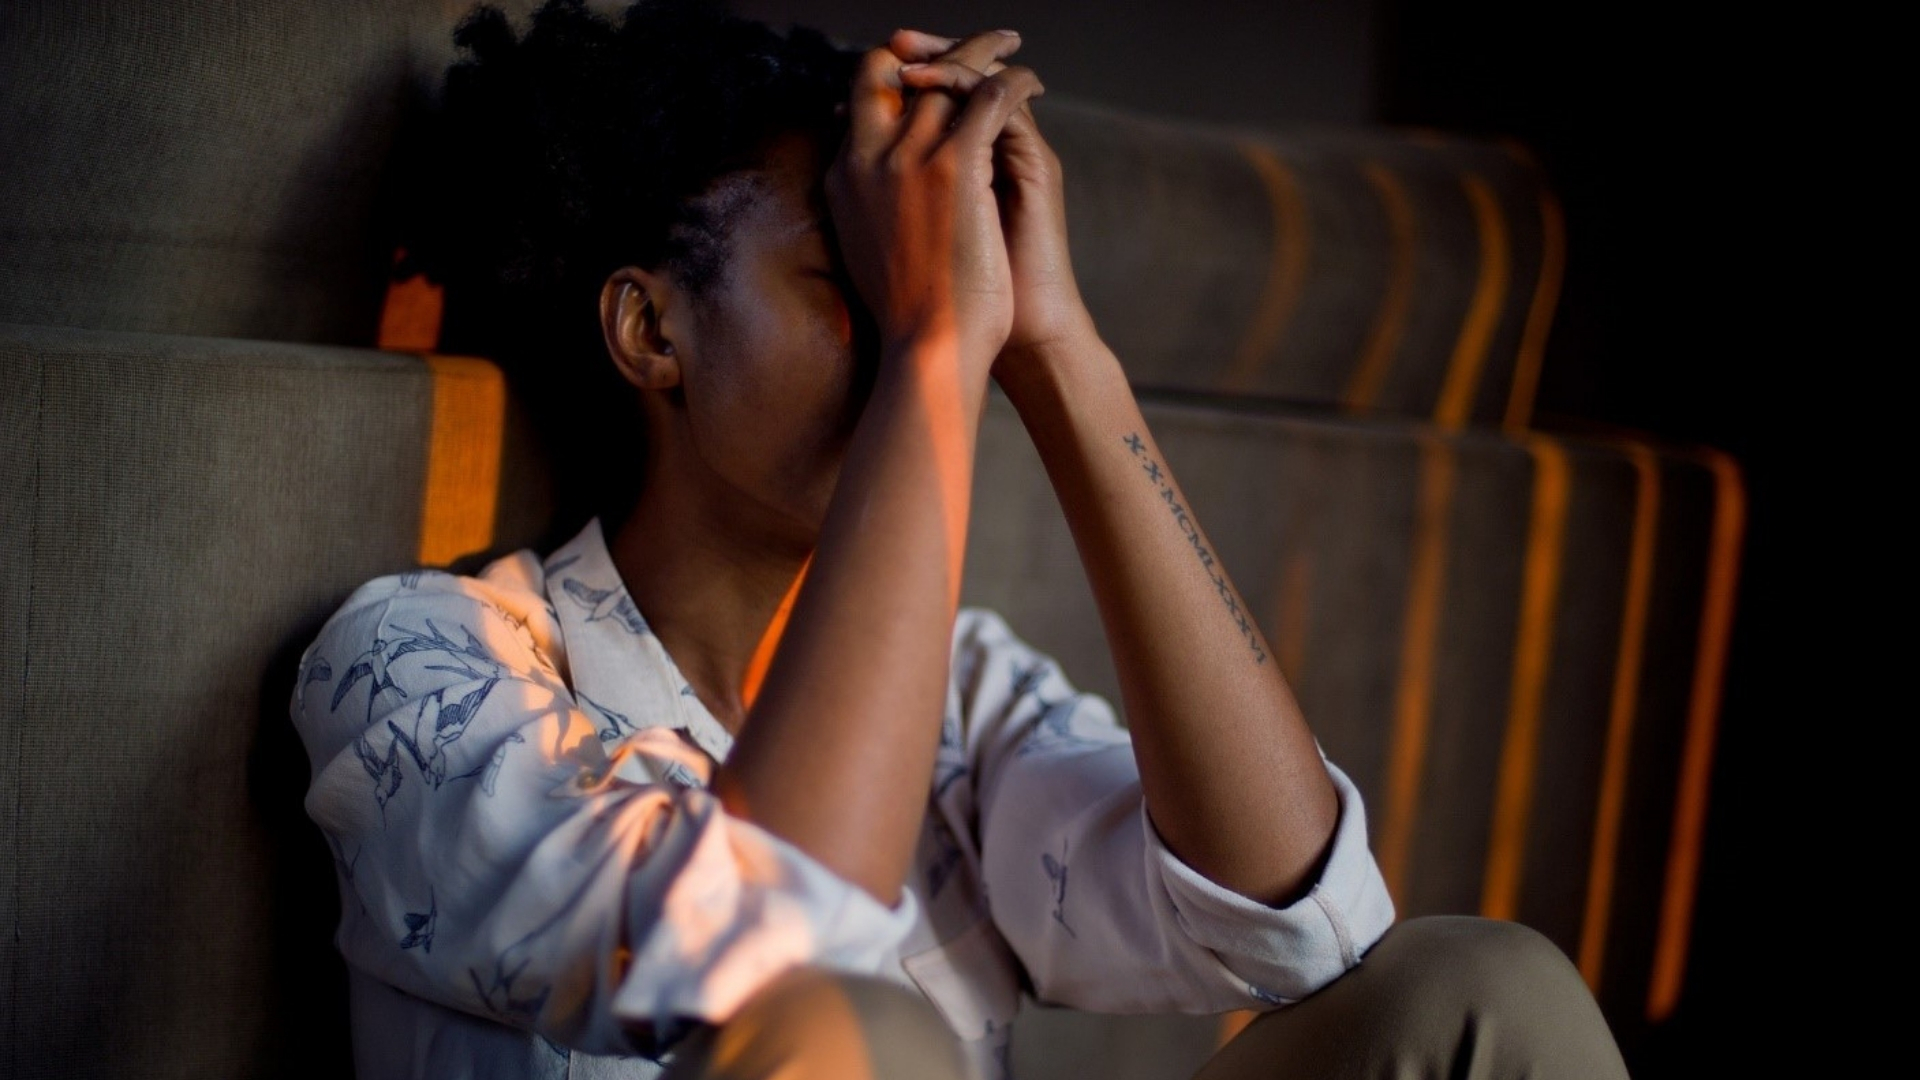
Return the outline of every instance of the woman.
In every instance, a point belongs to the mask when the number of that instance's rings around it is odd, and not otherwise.
[[[371,581],[350,599],[308,650],[292,711],[316,768],[307,806],[336,849],[360,1075],[1002,1076],[1019,995],[1114,1012],[1266,1010],[1206,1076],[1346,1075],[1418,1061],[1547,1075],[1620,1075],[1618,1055],[1572,967],[1536,934],[1480,920],[1393,921],[1355,788],[1324,759],[1078,296],[1068,255],[1059,167],[1029,108],[1042,89],[1007,31],[954,40],[908,31],[852,57],[805,30],[787,35],[682,5],[635,5],[617,25],[557,0],[518,39],[498,13],[476,12],[459,34],[475,57],[450,74],[442,159],[464,180],[414,246],[425,266],[521,332],[518,346],[495,344],[524,394],[586,436],[559,467],[591,519],[552,553],[515,552],[472,577],[419,572]],[[975,446],[990,379],[1020,412],[1071,524],[1119,672],[1127,729],[990,613],[957,609]]]

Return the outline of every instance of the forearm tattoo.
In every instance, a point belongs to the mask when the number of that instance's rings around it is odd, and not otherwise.
[[[1223,604],[1249,646],[1257,664],[1263,664],[1267,658],[1258,629],[1247,616],[1232,588],[1219,568],[1217,559],[1202,540],[1197,526],[1188,510],[1180,501],[1172,485],[1170,473],[1147,453],[1144,441],[1137,432],[1124,437],[1123,441],[1140,466],[1148,481],[1153,484],[1214,586]]]

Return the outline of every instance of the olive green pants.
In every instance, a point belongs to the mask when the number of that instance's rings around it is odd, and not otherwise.
[[[1621,1055],[1591,994],[1564,953],[1537,932],[1516,924],[1469,917],[1425,917],[1396,924],[1353,971],[1306,1000],[1259,1016],[1204,1065],[1191,1080],[1359,1080],[1365,1078],[1481,1080],[1627,1077]],[[696,1035],[668,1074],[669,1080],[965,1080],[970,1076],[950,1032],[929,1005],[911,991],[880,980],[801,972],[775,983],[727,1025]]]

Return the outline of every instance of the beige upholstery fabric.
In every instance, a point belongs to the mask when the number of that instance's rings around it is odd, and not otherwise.
[[[284,716],[294,659],[323,619],[359,580],[410,563],[414,553],[431,383],[419,360],[367,351],[0,326],[0,374],[4,372],[7,584],[0,801],[9,820],[5,887],[7,1005],[0,1070],[15,1078],[123,1075],[137,1061],[145,1076],[257,1076],[344,1060],[344,979],[329,942],[336,904],[329,851],[300,808],[308,767]]]
[[[1628,1030],[1641,1023],[1659,923],[1682,757],[1691,723],[1696,640],[1707,599],[1703,583],[1716,491],[1709,469],[1693,456],[1631,444],[1472,432],[1451,435],[1394,421],[1333,419],[1296,411],[1157,402],[1149,394],[1147,418],[1217,551],[1264,628],[1318,738],[1366,795],[1375,848],[1402,914],[1492,914],[1526,921],[1576,958],[1593,919],[1605,921],[1589,965],[1611,1017]],[[1001,610],[1018,633],[1058,658],[1080,687],[1120,700],[1095,608],[1043,470],[1012,411],[997,397],[983,431],[965,599]],[[1644,511],[1655,538],[1639,629],[1645,661],[1622,676],[1636,522]],[[1619,837],[1594,867],[1605,783],[1618,785],[1626,801],[1609,826]],[[1608,766],[1618,693],[1627,694],[1625,757]],[[1612,894],[1592,908],[1596,872],[1612,882]],[[1138,1052],[1116,1035],[1114,1067]],[[1643,482],[1664,494],[1643,508]]]
[[[346,1061],[343,979],[329,941],[336,905],[329,852],[298,806],[308,773],[283,711],[295,653],[355,584],[414,562],[433,398],[429,369],[414,357],[321,346],[372,342],[389,256],[381,198],[411,108],[437,85],[464,2],[85,4],[22,0],[0,4],[0,543],[0,980],[0,1076],[338,1076]],[[1481,912],[1492,894],[1593,972],[1610,1019],[1629,1037],[1645,1019],[1689,733],[1717,673],[1699,651],[1711,559],[1738,487],[1697,457],[1645,447],[1507,438],[1497,427],[1524,428],[1537,349],[1553,310],[1558,241],[1550,191],[1524,156],[1500,145],[1403,131],[1243,133],[1172,126],[1051,97],[1039,113],[1065,164],[1076,267],[1099,324],[1151,402],[1154,430],[1331,753],[1361,785],[1404,912]],[[1117,693],[1076,557],[1025,437],[999,405],[982,449],[966,599],[998,608],[1088,690]],[[1157,1064],[1196,1065],[1213,1043],[1213,1019],[1078,1017],[1033,1009],[1015,1041],[1024,1077],[1146,1079]],[[522,429],[510,425],[493,550],[556,538],[547,481]],[[1621,792],[1603,937],[1592,932],[1600,803],[1610,782]]]
[[[317,5],[208,0],[188,5],[10,0],[0,14],[0,268],[0,322],[366,345],[373,343],[393,248],[381,221],[382,195],[402,127],[452,58],[451,27],[468,3],[363,0]]]
[[[338,1014],[286,1007],[294,994],[337,987],[328,853],[297,808],[305,768],[281,714],[292,654],[354,583],[413,562],[431,397],[426,365],[390,354],[227,341],[8,327],[0,335],[8,453],[5,535],[15,558],[5,632],[5,810],[9,815],[19,943],[4,959],[21,993],[10,1018],[15,1076],[56,1060],[63,1076],[124,1062],[135,1047],[202,1074],[243,1075],[264,1063],[340,1052]],[[1381,851],[1403,851],[1397,895],[1406,914],[1481,911],[1515,687],[1542,459],[1539,449],[1483,433],[1449,436],[1395,422],[1150,401],[1149,418],[1193,505],[1267,631],[1326,747],[1366,791]],[[1618,675],[1624,584],[1645,452],[1560,440],[1566,487],[1548,669],[1540,693],[1532,800],[1521,839],[1518,914],[1577,956],[1584,918],[1605,707]],[[1601,996],[1616,1017],[1642,1009],[1676,782],[1714,488],[1703,466],[1681,455],[1652,456],[1664,493],[1632,752]],[[999,402],[986,421],[966,600],[996,607],[1088,689],[1118,697],[1086,586],[1044,476],[1012,412]],[[1034,1008],[1022,1020],[1025,1055],[1110,1056],[1114,1077],[1143,1076],[1154,1056],[1191,1059],[1211,1046],[1212,1019],[1131,1020],[1088,1038],[1088,1021]],[[1416,798],[1397,827],[1390,773],[1404,725],[1410,623],[1421,588],[1438,588]],[[502,508],[539,506],[539,478],[510,441]],[[1422,580],[1417,548],[1438,543],[1442,573]],[[1438,462],[1451,477],[1444,499],[1432,497]],[[362,511],[344,526],[335,506]]]
[[[1530,412],[1539,349],[1557,300],[1558,222],[1544,178],[1521,149],[1488,142],[1390,130],[1248,133],[1172,124],[1050,98],[1038,106],[1040,123],[1062,159],[1076,272],[1095,319],[1139,386],[1225,393],[1432,419],[1447,425],[1523,423]]]

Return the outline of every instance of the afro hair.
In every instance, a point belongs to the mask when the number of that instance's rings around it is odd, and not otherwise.
[[[622,517],[636,492],[644,440],[635,393],[616,374],[605,353],[596,310],[601,286],[611,272],[629,264],[667,271],[698,299],[725,271],[730,204],[706,197],[724,177],[757,166],[776,137],[799,131],[837,147],[857,54],[802,26],[782,32],[696,0],[640,0],[612,19],[577,0],[546,0],[520,34],[498,7],[478,6],[458,24],[454,41],[465,54],[447,73],[444,91],[419,140],[401,215],[402,277],[422,273],[447,291],[441,349],[486,356],[501,363],[544,444],[554,476],[560,530],[575,526],[589,514]]]

